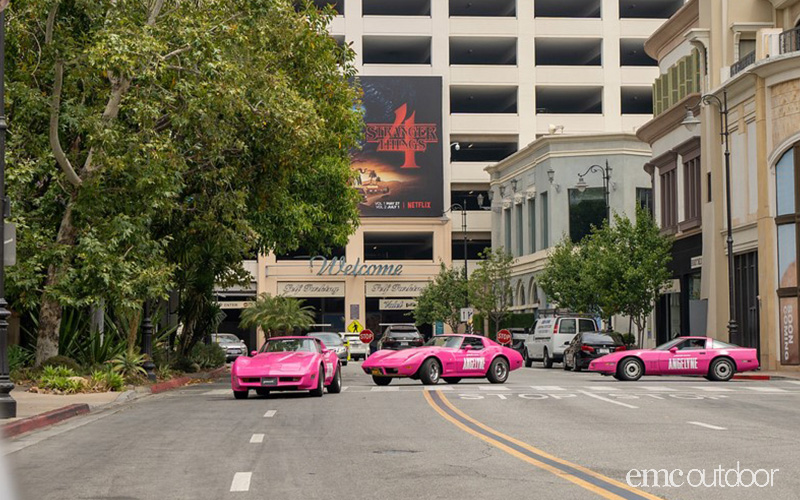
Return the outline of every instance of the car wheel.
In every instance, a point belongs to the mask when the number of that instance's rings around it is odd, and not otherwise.
[[[637,381],[644,375],[644,367],[641,361],[635,358],[626,358],[619,366],[617,370],[617,379],[625,381]]]
[[[548,349],[544,349],[542,362],[544,368],[552,368],[553,364],[553,360],[549,355]]]
[[[565,371],[569,371],[571,370],[570,366],[567,361],[568,359],[567,355],[565,353],[563,360],[563,368]]]
[[[377,376],[373,375],[372,378],[375,384],[379,386],[386,386],[390,384],[392,379],[390,378],[392,377]]]
[[[257,395],[266,397],[267,396],[270,394],[270,390],[265,388],[256,388],[255,391]]]
[[[721,382],[729,381],[733,376],[735,372],[735,368],[730,360],[726,358],[718,358],[712,362],[709,372],[709,379],[715,381],[723,381]]]
[[[576,372],[580,372],[582,371],[582,367],[580,365],[580,360],[573,356],[573,360],[572,369]]]
[[[344,361],[340,364],[342,364],[342,366],[347,366],[348,362],[349,361]]]
[[[529,356],[529,354],[527,348],[524,351],[524,362],[526,367],[531,367],[533,362],[533,361]]]
[[[233,391],[234,397],[238,400],[247,399],[249,391],[247,390],[243,390],[245,391]]]
[[[324,390],[324,370],[321,365],[318,372],[317,380],[318,378],[318,383],[317,388],[310,391],[311,396],[316,397],[322,397]]]
[[[457,377],[443,377],[444,381],[449,384],[456,384],[460,382],[461,380],[461,378]]]
[[[497,357],[492,362],[487,373],[487,377],[490,383],[497,384],[505,383],[509,374],[509,366],[507,361],[503,358]]]
[[[428,358],[421,366],[419,374],[420,378],[424,385],[433,385],[438,384],[441,373],[441,368],[438,362],[435,358]]]
[[[327,392],[333,394],[337,394],[341,392],[342,388],[341,369],[341,365],[338,365],[332,381],[327,387]]]

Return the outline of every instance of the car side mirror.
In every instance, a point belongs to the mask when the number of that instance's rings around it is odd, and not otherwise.
[[[251,350],[250,356],[253,357],[257,355],[257,351],[253,350],[252,352]]]
[[[565,344],[563,345],[570,345],[570,342],[568,341],[563,343]]]
[[[468,351],[473,349],[474,348],[470,345],[466,345],[462,347],[462,350]]]
[[[670,353],[674,354],[679,351],[677,347],[671,347],[669,350]]]

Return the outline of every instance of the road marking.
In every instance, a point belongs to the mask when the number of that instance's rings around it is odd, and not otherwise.
[[[638,409],[638,407],[633,405],[614,400],[585,391],[578,391],[581,393],[593,398],[621,406],[631,409]]]
[[[252,476],[252,472],[239,472],[235,474],[230,488],[230,492],[247,492],[250,488],[250,484]]]
[[[497,385],[480,385],[478,390],[485,391],[509,391],[509,388]]]
[[[343,386],[341,392],[344,392],[348,390],[349,388],[349,386]]]
[[[787,383],[798,385],[800,385],[800,381],[787,381]]]
[[[734,389],[712,386],[694,386],[691,388],[704,391],[711,392],[734,392]]]
[[[371,392],[395,392],[399,391],[400,387],[391,387],[380,386],[376,387],[371,387]]]
[[[250,443],[254,444],[258,444],[263,443],[265,435],[266,434],[253,434],[250,440]]]
[[[675,389],[663,386],[639,386],[635,388],[638,389],[642,389],[654,392],[675,392]]]
[[[450,386],[446,385],[435,385],[433,386],[424,386],[424,390],[428,391],[439,390],[450,391],[454,389]]]
[[[762,392],[781,393],[788,392],[784,389],[782,389],[774,387],[746,387],[746,389],[747,389],[758,392]]]
[[[549,454],[526,443],[501,433],[470,417],[459,410],[440,392],[426,392],[422,393],[430,406],[445,419],[464,431],[519,459],[573,483],[604,498],[612,500],[642,500],[659,500],[656,496],[632,487],[579,465],[567,461]]]
[[[618,388],[620,387],[601,386],[585,386],[585,388],[592,390],[608,392],[614,392],[620,389]]]
[[[529,386],[536,391],[543,392],[563,391],[564,389],[561,387],[557,386]]]
[[[264,415],[265,418],[271,418],[275,416],[276,412],[276,410],[268,410]]]
[[[204,396],[210,396],[227,395],[231,394],[231,390],[229,389],[215,389],[203,393]]]
[[[690,421],[686,423],[714,430],[727,430],[727,428],[717,426],[700,422]]]

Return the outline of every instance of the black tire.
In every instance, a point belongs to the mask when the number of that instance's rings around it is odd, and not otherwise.
[[[247,399],[249,394],[249,390],[246,390],[242,391],[233,391],[233,392],[235,399],[240,400]]]
[[[580,359],[577,359],[576,356],[573,356],[573,363],[572,368],[574,372],[580,372],[582,371],[582,367],[580,365]]]
[[[459,383],[462,379],[458,377],[443,377],[443,380],[448,384],[455,384]]]
[[[375,384],[379,386],[388,386],[391,382],[392,381],[391,377],[379,376],[377,376],[373,375],[372,378]]]
[[[573,368],[573,371],[576,372],[580,372],[582,371],[582,367],[580,367],[580,365],[576,363]]]
[[[265,397],[270,395],[270,389],[264,388],[256,388],[255,391],[257,395]]]
[[[509,368],[508,362],[504,358],[496,357],[492,362],[487,373],[487,378],[490,383],[497,384],[505,383],[508,378]]]
[[[644,366],[641,361],[636,358],[630,357],[625,359],[618,365],[616,377],[622,381],[637,381],[644,375]]]
[[[531,367],[533,362],[533,361],[529,356],[527,348],[525,348],[524,353],[524,361],[525,367]]]
[[[322,366],[319,367],[318,375],[317,380],[318,378],[318,383],[317,388],[310,391],[310,395],[313,397],[321,397],[324,392],[324,370]]]
[[[543,356],[542,363],[544,368],[552,368],[553,364],[553,360],[550,356],[549,358],[549,353],[547,349],[545,348],[543,352]]]
[[[424,385],[434,385],[438,383],[441,375],[441,367],[435,358],[429,358],[423,362],[419,370],[419,375],[420,379]]]
[[[723,382],[729,381],[735,373],[735,367],[732,361],[727,358],[717,358],[710,365],[708,376],[709,380]]]
[[[327,392],[330,394],[337,394],[341,392],[342,388],[341,369],[341,365],[338,365],[332,381],[327,387]]]
[[[347,366],[348,362],[349,361],[342,361],[341,364],[343,366]]]
[[[566,371],[570,371],[571,369],[567,361],[568,359],[567,355],[565,354],[564,356],[562,366],[563,364],[563,369]]]

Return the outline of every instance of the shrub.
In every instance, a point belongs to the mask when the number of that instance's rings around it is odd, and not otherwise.
[[[118,392],[123,390],[125,386],[125,380],[123,376],[110,370],[95,370],[91,376],[91,384],[93,388],[105,391],[113,391]]]
[[[215,343],[212,343],[207,345],[202,343],[194,346],[189,356],[189,360],[193,363],[195,363],[202,369],[213,369],[224,365],[226,361],[226,356],[225,352],[220,346]]]
[[[59,355],[50,358],[45,361],[42,365],[44,367],[64,367],[68,368],[74,372],[71,376],[75,376],[75,374],[81,370],[80,365],[74,360],[66,356]]]
[[[142,376],[146,376],[146,371],[142,366],[146,360],[146,356],[138,353],[138,351],[130,352],[126,351],[111,360],[112,370],[126,379],[134,379]]]
[[[62,377],[67,378],[76,376],[76,372],[71,368],[61,365],[47,365],[42,368],[41,377],[43,378],[47,377],[49,378]]]
[[[18,345],[13,345],[8,348],[8,354],[9,370],[12,371],[27,367],[33,359],[33,353],[29,350]]]
[[[636,342],[636,337],[634,334],[630,333],[625,333],[620,335],[625,345],[629,347],[634,345]]]
[[[51,366],[45,366],[37,383],[38,387],[45,389],[57,391],[69,394],[83,391],[87,385],[85,379],[76,376],[75,372],[71,369],[63,366]]]

